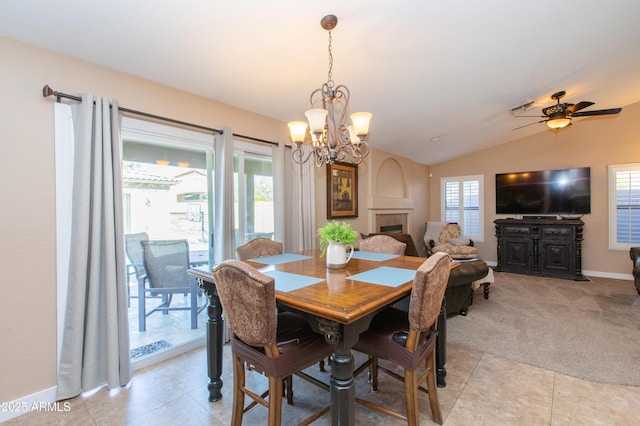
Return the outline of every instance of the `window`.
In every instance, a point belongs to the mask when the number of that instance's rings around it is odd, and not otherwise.
[[[443,221],[452,222],[456,222],[460,225],[462,234],[467,237],[477,241],[484,241],[483,228],[483,175],[472,176],[450,177],[441,179],[441,190],[442,198],[441,203],[442,209],[441,216]]]
[[[640,163],[629,163],[631,164],[609,165],[609,248],[615,250],[627,250],[631,247],[640,245]]]
[[[275,224],[274,218],[272,154],[271,148],[249,143],[234,141],[234,185],[235,243],[236,247],[252,239],[259,237],[273,239]]]

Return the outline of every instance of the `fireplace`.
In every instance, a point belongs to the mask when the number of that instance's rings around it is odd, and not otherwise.
[[[407,213],[375,213],[375,232],[384,233],[407,233]]]
[[[383,233],[401,233],[403,232],[403,228],[402,224],[398,224],[394,225],[380,226],[380,232]]]

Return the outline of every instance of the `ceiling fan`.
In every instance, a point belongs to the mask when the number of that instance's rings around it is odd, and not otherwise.
[[[571,125],[571,119],[574,117],[581,117],[618,114],[623,108],[614,108],[601,110],[583,111],[579,111],[594,104],[594,102],[582,101],[576,104],[566,103],[561,103],[560,99],[565,96],[566,91],[559,91],[550,97],[558,103],[542,109],[543,115],[536,118],[545,118],[542,120],[515,128],[515,130],[535,124],[544,123],[551,129],[557,131]],[[520,117],[535,117],[537,116],[517,116]]]

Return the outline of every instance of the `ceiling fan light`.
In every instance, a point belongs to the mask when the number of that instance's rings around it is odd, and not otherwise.
[[[556,130],[564,128],[571,124],[571,119],[563,114],[554,114],[550,116],[549,120],[546,121],[546,125],[551,129]]]

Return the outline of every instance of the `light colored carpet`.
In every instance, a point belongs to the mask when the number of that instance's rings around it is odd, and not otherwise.
[[[475,294],[474,301],[466,317],[458,315],[449,317],[447,325],[448,342],[586,380],[604,383],[640,386],[640,298],[632,281],[597,278],[590,278],[592,282],[580,282],[495,272],[495,283],[491,284],[489,300],[485,300],[480,289]]]

